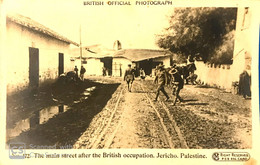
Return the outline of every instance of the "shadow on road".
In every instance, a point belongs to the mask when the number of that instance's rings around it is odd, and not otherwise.
[[[210,105],[207,103],[186,103],[188,104],[183,104],[186,105]]]
[[[198,101],[198,99],[187,99],[185,100],[181,101],[183,102],[187,102]]]
[[[150,92],[139,90],[130,91],[133,93],[156,93],[154,92]]]

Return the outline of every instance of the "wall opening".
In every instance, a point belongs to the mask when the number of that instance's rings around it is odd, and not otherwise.
[[[101,58],[101,62],[105,63],[104,64],[104,68],[108,71],[107,72],[110,77],[112,74],[112,57],[104,57],[106,58]]]
[[[144,60],[139,62],[139,66],[138,70],[142,68],[145,72],[146,75],[151,75],[152,73],[152,69],[154,69],[157,65],[162,64],[164,63],[162,62],[153,61],[152,59],[148,59],[150,60]]]
[[[59,60],[58,60],[59,62],[58,66],[59,64],[58,69],[58,75],[62,75],[60,74],[64,73],[64,54],[63,53],[59,53]]]
[[[32,87],[38,87],[39,85],[39,50],[40,49],[36,48],[29,47],[29,86]]]

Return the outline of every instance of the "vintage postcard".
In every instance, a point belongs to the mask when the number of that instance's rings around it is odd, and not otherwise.
[[[119,0],[112,1],[108,0],[93,1],[83,0],[0,0],[0,36],[1,110],[1,145],[0,164],[22,164],[49,163],[106,164],[116,163],[121,164],[237,164],[253,165],[260,164],[259,153],[260,142],[259,111],[259,1],[227,1],[209,2],[201,1]]]

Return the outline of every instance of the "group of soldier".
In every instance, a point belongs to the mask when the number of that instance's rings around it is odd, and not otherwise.
[[[170,97],[168,95],[164,88],[166,84],[167,85],[171,85],[172,89],[172,94],[176,96],[175,97],[174,103],[176,103],[176,101],[178,101],[182,102],[183,100],[180,96],[179,94],[184,85],[184,80],[182,76],[181,71],[175,64],[173,65],[169,68],[164,68],[164,65],[160,65],[162,64],[158,65],[155,72],[155,76],[154,83],[159,85],[158,86],[156,91],[156,95],[154,101],[157,101],[160,91],[165,95],[166,99],[165,101],[168,101]]]
[[[178,101],[182,102],[183,100],[180,96],[179,94],[181,90],[184,86],[184,80],[189,77],[193,77],[195,76],[194,71],[196,68],[194,62],[189,57],[188,59],[189,63],[187,64],[186,68],[191,68],[188,72],[188,76],[185,76],[184,72],[182,67],[178,66],[177,66],[175,62],[171,67],[167,68],[164,67],[164,65],[160,64],[156,66],[155,71],[155,75],[154,84],[157,84],[158,86],[156,90],[156,95],[154,101],[158,101],[159,93],[162,92],[165,96],[167,102],[170,98],[164,88],[166,84],[167,85],[171,86],[172,90],[172,93],[175,97],[174,102],[174,106],[177,101]],[[132,92],[131,91],[132,85],[135,78],[134,69],[132,69],[130,63],[127,68],[124,75],[124,79],[127,83],[128,87],[128,91]],[[191,81],[192,83],[193,85],[193,81]]]

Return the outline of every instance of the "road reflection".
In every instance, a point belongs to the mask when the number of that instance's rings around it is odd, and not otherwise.
[[[57,115],[65,112],[68,110],[68,106],[66,105],[61,105],[57,106],[51,106],[43,109],[39,111],[34,112],[31,116],[23,120],[17,121],[14,127],[15,128],[7,129],[7,141],[15,137],[20,135],[21,133],[29,130],[37,126],[37,125],[46,123],[47,121]]]

